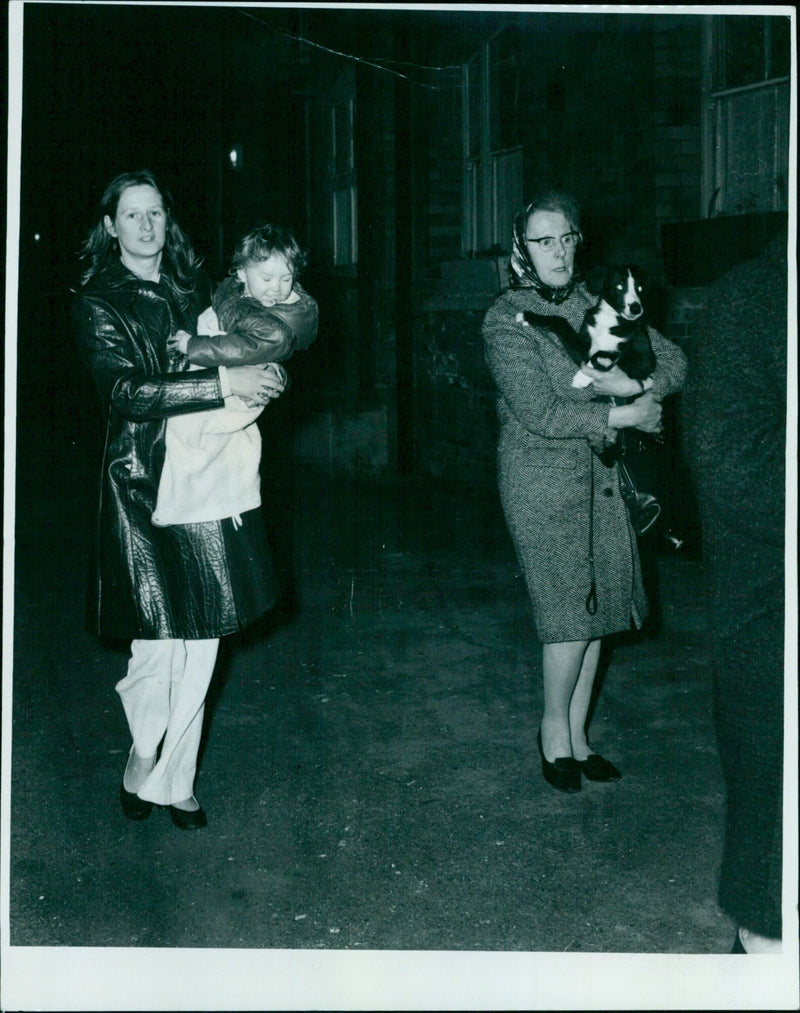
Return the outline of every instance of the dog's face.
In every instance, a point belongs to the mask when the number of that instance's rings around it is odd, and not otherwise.
[[[643,299],[644,285],[644,279],[639,269],[628,265],[609,268],[600,295],[621,317],[631,321],[639,319],[644,313]]]

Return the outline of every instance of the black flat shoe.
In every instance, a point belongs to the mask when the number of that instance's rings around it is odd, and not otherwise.
[[[124,787],[124,784],[120,784],[120,800],[125,817],[130,820],[139,821],[146,819],[152,811],[153,803],[142,799],[135,793],[128,792]]]
[[[552,763],[545,758],[542,745],[541,732],[538,733],[538,746],[541,758],[543,776],[548,783],[559,790],[566,792],[576,792],[581,790],[581,774],[579,765],[573,757],[556,758]]]
[[[583,761],[576,761],[583,775],[589,780],[601,782],[615,781],[621,779],[622,776],[620,772],[614,765],[599,754],[592,753]]]
[[[192,811],[183,810],[172,805],[168,805],[172,822],[178,828],[187,830],[192,829],[199,829],[207,826],[207,816],[202,808]]]
[[[734,943],[731,950],[731,954],[748,954],[742,943],[740,935],[738,929],[737,930]]]

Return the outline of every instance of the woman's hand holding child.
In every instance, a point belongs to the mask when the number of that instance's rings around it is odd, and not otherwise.
[[[286,388],[287,375],[281,366],[275,363],[267,363],[262,365],[230,367],[226,370],[232,393],[256,405],[267,405],[273,399],[278,397]]]

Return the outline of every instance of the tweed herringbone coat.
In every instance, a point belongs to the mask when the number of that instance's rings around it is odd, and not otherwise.
[[[557,306],[546,301],[532,288],[511,289],[499,297],[487,313],[483,326],[486,361],[498,390],[497,405],[500,427],[497,455],[499,492],[505,516],[532,602],[537,635],[542,643],[585,640],[640,627],[648,611],[636,540],[620,490],[616,464],[608,469],[591,450],[587,438],[606,433],[609,405],[595,398],[591,388],[573,388],[571,384],[576,368],[555,335],[545,328],[527,326],[516,319],[521,311],[564,316],[577,331],[587,308],[597,301],[579,284],[567,300]],[[652,393],[660,400],[682,388],[686,373],[686,358],[679,348],[651,328],[651,339],[657,360]],[[597,603],[595,615],[587,611],[586,600],[590,590],[590,515],[592,519]],[[594,495],[590,492],[593,469]]]

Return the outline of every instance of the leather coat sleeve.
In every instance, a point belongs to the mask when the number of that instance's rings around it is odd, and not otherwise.
[[[289,358],[295,349],[295,338],[292,330],[264,308],[243,314],[241,322],[237,321],[236,328],[217,335],[200,335],[190,339],[187,350],[188,359],[194,366],[207,367],[223,365],[227,367],[262,364],[269,362],[279,362]]]
[[[295,350],[305,350],[311,345],[317,336],[318,324],[318,305],[316,300],[304,290],[300,284],[296,283],[293,290],[300,296],[298,302],[279,304],[271,308],[270,312],[274,314],[291,328],[295,336]]]
[[[191,339],[188,346],[188,358],[193,365],[202,366],[224,365],[229,366],[258,364],[285,361],[294,351],[308,348],[316,337],[318,326],[318,306],[316,300],[303,290],[300,285],[294,285],[300,299],[293,303],[284,303],[268,308],[251,298],[226,299],[224,304],[216,306],[221,327],[225,328],[225,333],[212,336],[199,336]]]
[[[74,310],[78,339],[103,402],[111,405],[124,417],[133,421],[149,421],[225,405],[217,369],[186,372],[163,372],[152,347],[147,343],[137,344],[130,330],[124,326],[117,313],[102,300],[85,297],[77,300]]]

